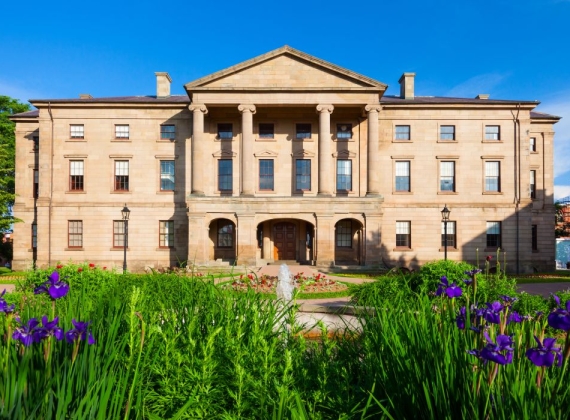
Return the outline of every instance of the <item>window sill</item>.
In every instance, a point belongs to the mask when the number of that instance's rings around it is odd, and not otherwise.
[[[130,194],[134,191],[130,190],[120,191],[117,190],[113,190],[109,193],[114,194]]]
[[[414,194],[410,191],[393,191],[393,194],[396,195],[409,195]]]
[[[456,191],[438,191],[437,195],[456,195],[459,193]]]
[[[411,140],[394,139],[393,139],[392,142],[393,143],[413,143],[413,141]]]
[[[159,139],[155,141],[158,143],[175,143],[178,141],[175,139]]]
[[[315,140],[311,138],[293,138],[293,141],[298,142],[312,142]]]
[[[503,192],[487,191],[485,191],[481,194],[486,195],[503,195]]]
[[[112,251],[124,251],[124,247],[113,247],[108,250]],[[131,248],[127,247],[127,251],[131,250],[129,249]]]
[[[158,190],[156,193],[160,195],[164,194],[165,195],[171,195],[177,192],[174,190]]]
[[[496,143],[501,144],[505,142],[502,140],[482,140],[482,143],[489,143],[498,144]]]
[[[335,142],[355,142],[354,136],[353,138],[340,138],[340,139],[335,137],[333,140]]]
[[[274,138],[261,138],[259,137],[254,140],[257,142],[275,142],[278,141]]]
[[[457,248],[448,246],[447,248],[447,252],[459,252],[459,249]],[[445,252],[445,248],[444,247],[440,247],[442,248],[439,248],[439,252]]]
[[[110,140],[111,142],[124,143],[130,143],[133,141],[130,139],[120,139],[114,138]]]
[[[413,251],[413,248],[405,247],[396,247],[392,250],[395,251],[406,252]]]
[[[64,248],[64,251],[84,251],[84,248],[82,247],[73,247],[71,248],[67,247],[69,248]]]
[[[66,191],[65,194],[86,194],[86,191],[84,190],[68,190],[70,191]]]
[[[272,195],[276,194],[276,191],[274,190],[259,190],[254,193],[258,194],[267,195]]]
[[[439,139],[438,138],[437,143],[457,143],[459,142],[455,139],[453,140],[449,140]]]
[[[66,139],[65,142],[78,142],[78,143],[82,142],[86,142],[88,140],[82,139]]]
[[[174,247],[158,247],[154,250],[157,251],[176,251],[176,248]]]
[[[528,153],[533,154],[539,155],[538,154],[540,153],[536,151],[531,151]]]

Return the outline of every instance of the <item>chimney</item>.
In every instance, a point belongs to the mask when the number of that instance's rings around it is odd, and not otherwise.
[[[484,100],[488,99],[490,95],[488,94],[480,94],[476,96],[476,99],[480,99]]]
[[[82,99],[93,99],[92,95],[84,93],[85,94],[79,94],[79,98]]]
[[[157,85],[157,92],[156,94],[157,98],[166,97],[170,97],[170,85],[172,80],[167,72],[155,72]]]
[[[400,97],[403,99],[414,99],[414,81],[415,73],[404,73],[399,80],[400,86]]]

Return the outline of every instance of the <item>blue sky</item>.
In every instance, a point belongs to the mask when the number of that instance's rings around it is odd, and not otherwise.
[[[282,46],[287,45],[388,84],[388,94],[398,94],[398,79],[404,71],[416,71],[416,95],[473,97],[480,93],[489,93],[493,99],[541,100],[537,110],[561,116],[563,120],[555,126],[555,198],[570,196],[570,0],[407,0],[338,1],[290,0],[286,2],[257,1],[145,1],[132,2],[102,0],[94,2],[28,0],[23,4],[11,1],[2,6],[3,18],[0,25],[0,93],[23,100],[41,98],[76,98],[82,92],[96,97],[153,94],[155,90],[155,71],[168,71],[173,79],[172,94],[184,94],[183,84]]]

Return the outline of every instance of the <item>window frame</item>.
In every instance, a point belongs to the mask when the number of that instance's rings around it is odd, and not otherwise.
[[[216,244],[217,248],[224,249],[233,249],[235,241],[235,230],[234,223],[229,220],[225,219],[223,220],[218,220],[217,228],[216,233]],[[229,238],[231,244],[228,246],[227,241],[222,238]],[[226,224],[221,224],[220,222],[224,221],[225,220]],[[229,232],[227,229],[229,226]]]
[[[161,124],[160,127],[160,140],[170,141],[174,141],[176,138],[176,125],[174,124]]]
[[[499,221],[486,221],[486,250],[495,250],[502,247],[502,223]],[[495,231],[498,227],[498,232],[490,233],[490,230]]]
[[[501,162],[498,160],[484,160],[484,192],[487,193],[496,194],[501,193]],[[497,164],[497,175],[487,175],[491,172],[489,164]],[[496,178],[496,189],[490,187],[492,186],[491,181]]]
[[[129,140],[130,138],[130,125],[128,124],[115,124],[115,139],[118,140]],[[119,128],[126,128],[126,131],[123,131]]]
[[[442,141],[456,141],[456,126],[447,124],[445,125],[443,124],[439,126],[439,140]],[[447,128],[451,128],[453,130],[449,133],[450,132],[445,132],[443,131]],[[450,138],[446,138],[446,136],[451,136]]]
[[[456,193],[456,162],[453,160],[440,160],[439,163],[439,193]],[[451,189],[445,189],[443,185],[444,181],[448,181],[451,181]],[[447,170],[445,170],[445,166],[450,166],[453,174],[449,175],[447,174]]]
[[[351,192],[353,187],[352,170],[352,159],[337,159],[336,166],[336,192]],[[341,173],[340,169],[345,169],[340,167],[342,162],[347,162],[348,173]],[[343,187],[348,184],[348,189]]]
[[[32,178],[33,187],[32,198],[36,199],[39,198],[39,169],[33,169],[33,180]]]
[[[529,152],[532,153],[537,153],[537,138],[535,137],[530,137],[529,140]]]
[[[312,137],[312,124],[310,123],[296,123],[295,126],[295,139],[298,140],[304,140],[311,139]]]
[[[411,221],[396,221],[395,232],[396,235],[395,239],[396,249],[411,249]],[[403,230],[408,231],[403,233]]]
[[[83,248],[83,220],[68,220],[68,248],[73,249],[79,249]],[[79,245],[76,244],[79,243]]]
[[[130,160],[125,160],[118,159],[114,161],[114,191],[119,192],[130,192]],[[118,170],[119,168],[119,172],[123,172],[126,166],[127,175],[123,174],[119,175]],[[122,168],[116,165],[121,164],[121,163],[126,165]]]
[[[32,223],[31,226],[31,246],[32,250],[36,250],[37,248],[37,223]]]
[[[339,140],[343,140],[345,141],[352,140],[353,136],[353,127],[352,123],[337,123],[336,126],[336,139]],[[343,131],[342,127],[346,127]]]
[[[335,226],[335,247],[338,248],[348,249],[352,249],[353,243],[353,237],[352,220],[348,219],[339,220]]]
[[[232,140],[234,136],[233,129],[233,123],[217,123],[217,139],[222,140]]]
[[[311,159],[306,159],[297,158],[295,161],[295,191],[311,191],[312,176],[311,175],[311,165],[312,167]],[[308,188],[300,188],[300,186],[304,186],[308,184]]]
[[[399,124],[394,126],[394,141],[410,141],[411,139],[411,127],[408,123],[408,125],[401,125]]]
[[[259,123],[258,126],[258,138],[260,139],[267,140],[271,140],[275,138],[275,124],[273,123]],[[269,125],[271,127],[270,134],[268,129]],[[265,129],[262,129],[262,126],[266,126]]]
[[[529,195],[532,200],[536,199],[537,198],[536,183],[536,177],[537,171],[533,169],[534,170],[530,170],[529,189]]]
[[[258,159],[258,176],[259,180],[258,185],[259,191],[275,191],[275,163],[274,159]]]
[[[447,245],[448,249],[457,249],[457,236],[456,221],[451,221],[447,220]],[[444,248],[445,246],[445,222],[441,221],[441,247]],[[450,230],[450,225],[451,227],[451,233]]]
[[[396,160],[394,163],[394,192],[399,193],[407,193],[411,192],[411,160]],[[401,169],[399,164],[407,164],[407,175],[398,175]],[[404,181],[402,180],[407,179],[407,188],[399,188],[399,181]]]
[[[160,191],[175,191],[176,179],[175,170],[176,172],[176,167],[175,160],[169,159],[160,160],[159,164],[160,168]],[[166,172],[166,164],[171,164],[171,172]],[[167,183],[171,183],[171,188],[168,188]]]
[[[217,166],[217,173],[218,177],[217,184],[218,191],[222,193],[229,193],[233,192],[233,159],[218,159]],[[229,164],[227,168],[222,167],[227,164]],[[224,187],[230,187],[228,188],[222,188]],[[224,171],[221,170],[224,169]],[[226,170],[229,169],[229,171]]]
[[[502,126],[493,124],[491,125],[485,125],[484,138],[485,141],[501,141],[501,127]],[[494,128],[496,128],[496,132],[490,130]]]
[[[81,192],[85,191],[84,178],[84,160],[74,160],[69,160],[69,186],[68,184],[69,191],[77,191]],[[74,172],[80,170],[81,174],[75,174]]]
[[[174,248],[174,220],[159,220],[159,248],[163,248],[167,249]]]
[[[113,220],[113,248],[118,249],[116,248],[123,249],[125,246],[125,230],[126,220]]]
[[[70,139],[80,140],[85,138],[85,135],[84,124],[70,124]]]

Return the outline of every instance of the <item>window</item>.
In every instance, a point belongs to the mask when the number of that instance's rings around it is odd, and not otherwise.
[[[395,164],[395,191],[400,192],[407,192],[411,191],[410,186],[410,161],[396,161]]]
[[[167,161],[160,161],[160,191],[173,191],[175,187],[175,163],[172,159]]]
[[[274,190],[274,160],[268,159],[260,159],[259,162],[259,186],[260,190],[267,190],[271,191]]]
[[[530,137],[530,144],[529,146],[530,152],[536,152],[537,150],[536,142],[536,138],[534,137]]]
[[[70,166],[70,174],[69,191],[84,191],[84,160],[79,160],[77,161],[73,160],[69,162]]]
[[[129,125],[115,125],[115,138],[118,139],[129,139]]]
[[[259,126],[259,138],[268,139],[273,139],[274,137],[274,124],[270,123],[260,123]]]
[[[217,244],[218,248],[233,248],[233,239],[234,233],[233,224],[226,220],[218,223]]]
[[[444,125],[440,126],[440,140],[455,140],[455,126],[453,125]]]
[[[494,162],[485,162],[485,192],[500,192],[500,162],[492,161]]]
[[[125,241],[125,221],[121,220],[117,220],[113,221],[113,247],[118,248],[124,248],[125,244],[124,239]]]
[[[218,124],[218,138],[221,139],[232,139],[233,137],[233,127],[231,123],[222,123]]]
[[[352,166],[351,168],[352,160],[339,159],[337,162],[337,174],[336,187],[337,191],[352,191]]]
[[[352,137],[352,125],[350,124],[337,124],[337,139],[351,139]]]
[[[538,251],[538,232],[537,225],[532,225],[532,251]]]
[[[486,244],[488,248],[497,248],[501,247],[501,222],[494,221],[492,222],[487,222],[487,233],[486,238],[487,244]]]
[[[311,161],[307,159],[296,159],[296,190],[303,191],[311,191]]]
[[[218,162],[218,191],[233,191],[233,161],[230,159],[219,159]]]
[[[37,225],[38,224],[34,223],[31,226],[31,245],[34,250],[37,248]]]
[[[500,126],[494,125],[487,125],[489,126],[485,126],[485,140],[500,140]]]
[[[165,124],[164,124],[160,126],[160,139],[163,140],[175,140],[176,132],[176,130],[175,125]]]
[[[410,221],[396,221],[396,247],[411,248],[411,236]]]
[[[70,137],[73,139],[84,139],[84,125],[79,125],[73,124],[71,125],[70,126]]]
[[[455,162],[443,161],[445,162],[440,162],[440,191],[445,192],[455,192]]]
[[[129,161],[115,161],[115,183],[114,187],[115,191],[129,191]]]
[[[170,247],[174,247],[174,221],[159,221],[159,247],[163,248]]]
[[[33,172],[33,198],[38,198],[39,196],[39,171],[38,169],[34,169]]]
[[[82,238],[83,240],[83,228],[82,221],[74,220],[76,221],[68,221],[68,248],[81,248],[83,245]]]
[[[300,124],[296,124],[296,139],[310,139],[311,137],[311,124],[301,123]]]
[[[531,170],[530,173],[530,198],[532,199],[536,199],[536,170]]]
[[[33,136],[33,151],[37,152],[38,150],[39,152],[39,136]]]
[[[410,140],[410,126],[408,125],[396,125],[395,130],[395,140]]]
[[[456,248],[456,221],[447,221],[447,248]],[[445,248],[445,223],[441,221],[441,246]]]
[[[336,234],[336,246],[343,248],[352,248],[352,225],[351,220],[342,220],[337,223],[335,232]]]

